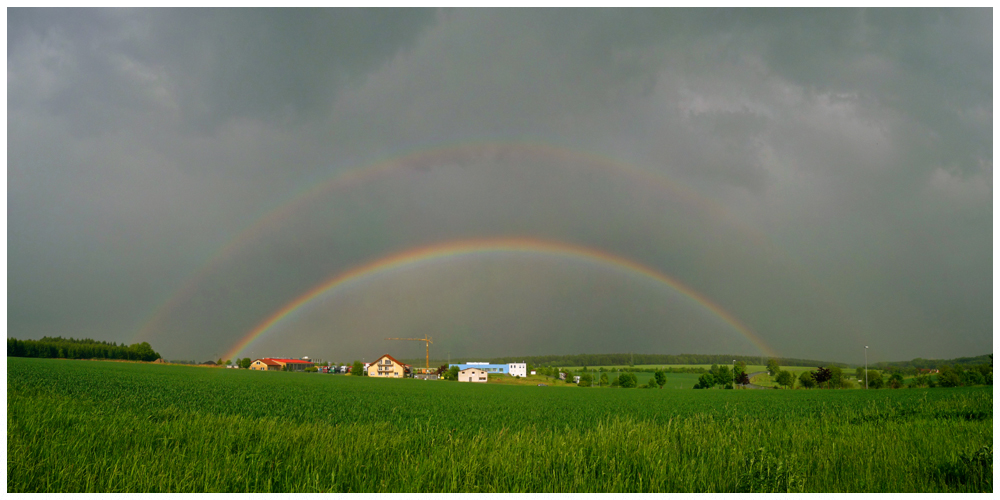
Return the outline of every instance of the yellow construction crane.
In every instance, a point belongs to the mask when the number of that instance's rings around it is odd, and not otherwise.
[[[433,343],[430,336],[427,336],[427,338],[420,338],[422,339],[414,338],[386,338],[386,340],[396,340],[419,341],[426,342],[426,359],[425,364],[426,362],[425,368],[429,370],[429,344]]]

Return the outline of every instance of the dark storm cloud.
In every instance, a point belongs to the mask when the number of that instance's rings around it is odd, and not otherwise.
[[[75,9],[60,11],[14,10],[9,21],[9,54],[36,49],[31,42],[55,45],[68,65],[63,85],[55,95],[46,96],[46,103],[63,114],[76,114],[93,132],[93,126],[122,126],[109,118],[115,110],[133,116],[135,106],[152,105],[153,95],[140,96],[135,91],[161,84],[170,104],[177,107],[184,121],[197,130],[211,130],[230,120],[244,118],[282,123],[323,116],[341,86],[362,82],[365,72],[379,66],[411,40],[433,17],[432,10],[286,9],[209,9],[105,10]]]
[[[169,358],[212,358],[289,301],[331,275],[383,255],[449,239],[523,234],[598,247],[644,263],[681,280],[740,318],[782,355],[857,361],[859,344],[877,345],[879,359],[973,355],[991,350],[992,246],[992,24],[988,10],[559,10],[165,10],[13,9],[8,14],[8,325],[11,336],[72,335],[128,341],[161,310],[150,339]],[[631,314],[583,305],[586,294],[560,299],[559,284],[573,281],[554,277],[531,296],[533,306],[553,309],[545,322],[535,308],[521,307],[538,331],[553,330],[520,344],[527,351],[604,350],[602,331],[626,324],[620,345],[643,349],[690,348],[697,335],[714,335],[708,322],[662,326],[692,332],[665,344],[653,340],[664,317],[648,307]],[[486,147],[479,154],[435,159],[309,200],[271,227],[254,222],[335,173],[411,152],[469,143],[498,141],[545,143],[630,164],[699,194],[688,201],[607,166],[595,169],[568,158],[538,157]],[[393,315],[384,328],[439,328],[455,351],[493,344],[470,333],[454,305],[428,302],[429,312]],[[373,333],[370,341],[353,340],[351,358],[385,347]],[[235,249],[225,246],[251,226],[256,231]],[[303,345],[312,356],[333,356],[332,348]],[[364,329],[364,313],[337,323]],[[311,329],[284,336],[290,348]],[[708,350],[725,349],[719,339],[704,344]],[[377,305],[380,287],[365,291]],[[620,292],[641,302],[634,287]]]

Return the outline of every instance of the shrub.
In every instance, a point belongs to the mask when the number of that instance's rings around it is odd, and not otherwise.
[[[811,372],[803,372],[799,377],[799,381],[801,386],[805,388],[814,388],[817,384]]]
[[[618,380],[619,386],[626,388],[633,388],[638,385],[637,378],[635,374],[630,372],[624,372],[619,375]]]

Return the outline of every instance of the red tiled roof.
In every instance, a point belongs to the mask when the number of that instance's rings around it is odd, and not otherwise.
[[[266,365],[271,366],[280,366],[280,363],[278,363],[269,358],[262,358],[255,361],[259,361]]]
[[[392,357],[392,356],[388,354],[385,354],[374,361],[377,363],[380,359],[384,358],[388,358],[397,364],[401,365],[402,366],[408,366]]]
[[[313,364],[312,362],[301,360],[290,359],[272,358],[266,358],[264,359],[272,360],[276,362],[281,363],[309,364]]]

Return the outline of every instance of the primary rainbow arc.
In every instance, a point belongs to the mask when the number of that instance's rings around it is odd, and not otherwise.
[[[634,273],[664,284],[691,299],[731,326],[767,356],[775,357],[776,353],[761,340],[753,331],[716,303],[679,281],[651,267],[602,250],[566,243],[522,237],[450,241],[407,250],[380,258],[347,270],[317,285],[272,314],[241,338],[226,355],[223,359],[233,359],[248,346],[282,320],[321,295],[364,278],[389,272],[410,265],[464,255],[512,252],[560,256],[610,266]]]

